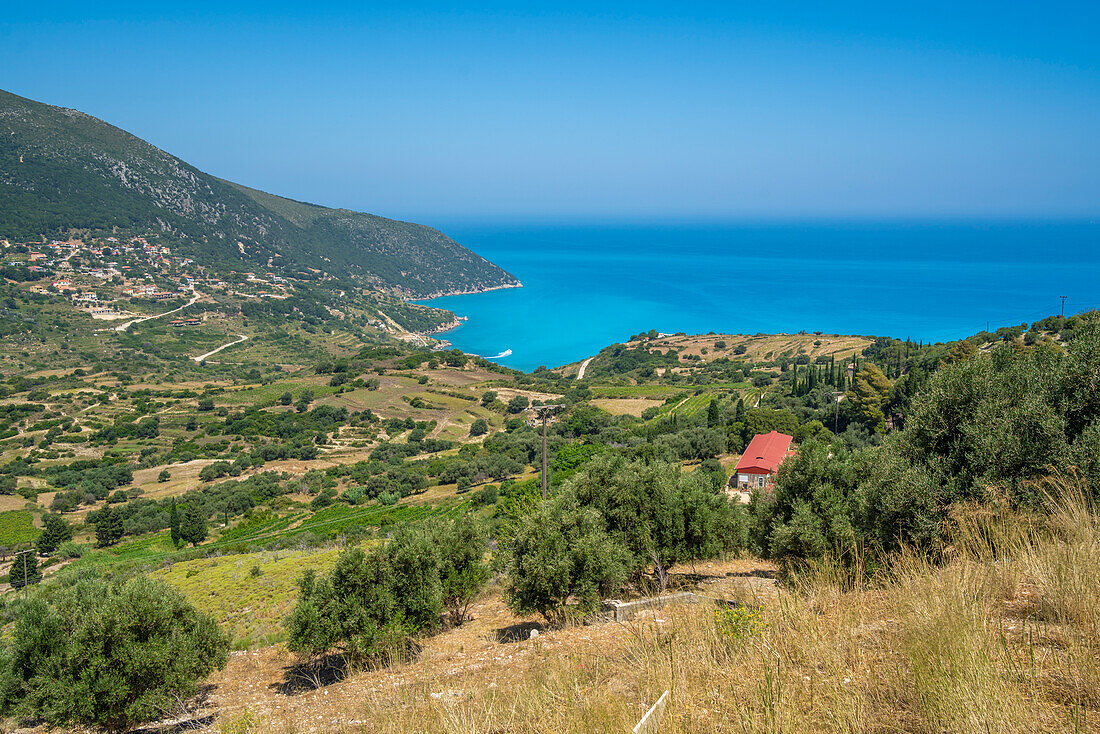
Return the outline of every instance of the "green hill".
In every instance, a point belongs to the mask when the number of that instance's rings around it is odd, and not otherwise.
[[[79,111],[47,105],[0,90],[0,237],[21,240],[79,230],[155,230],[172,232],[181,242],[181,250],[200,261],[293,271],[309,268],[412,296],[480,290],[519,284],[513,276],[432,228],[358,212],[298,202],[218,179],[126,132]]]

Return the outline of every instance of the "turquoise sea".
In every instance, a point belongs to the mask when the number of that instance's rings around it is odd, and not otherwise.
[[[472,224],[468,222],[437,225],[453,238],[516,275],[525,287],[427,301],[470,320],[442,336],[461,349],[522,370],[573,363],[642,331],[739,333],[817,331],[942,341],[967,336],[983,329],[1028,322],[1059,312],[1063,294],[1067,314],[1100,306],[1100,222],[958,223],[811,223],[631,225]]]

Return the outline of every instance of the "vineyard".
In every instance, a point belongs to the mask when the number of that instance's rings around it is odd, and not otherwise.
[[[37,538],[39,531],[34,525],[32,512],[28,510],[13,510],[0,513],[0,546],[8,547],[31,543]]]

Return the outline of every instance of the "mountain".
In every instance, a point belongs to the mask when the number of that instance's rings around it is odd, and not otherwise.
[[[334,209],[288,199],[213,177],[127,132],[81,112],[40,103],[0,90],[0,237],[19,240],[79,230],[159,230],[174,234],[180,242],[180,250],[199,261],[295,271],[310,268],[404,295],[420,297],[519,285],[517,278],[430,227],[343,209]]]

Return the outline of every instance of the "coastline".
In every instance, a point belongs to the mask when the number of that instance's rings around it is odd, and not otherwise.
[[[465,319],[457,316],[450,322],[441,325],[433,329],[421,332],[416,332],[424,336],[430,336],[447,332],[459,327]]]
[[[428,301],[443,297],[478,294],[498,290],[518,288],[524,287],[522,282],[517,280],[515,283],[511,283],[470,290],[462,290],[439,292],[428,296],[415,298],[405,298],[405,302],[417,302]],[[456,315],[448,309],[439,309],[451,312],[454,317],[452,320],[433,329],[421,332],[417,332],[420,336],[429,337],[447,332],[457,328],[467,321],[468,317]]]
[[[467,290],[441,291],[426,295],[413,298],[407,297],[404,299],[408,302],[426,301],[444,297],[464,295],[470,295],[489,292],[497,290],[517,288],[523,288],[524,286],[522,282],[518,280],[514,283],[503,284]]]

